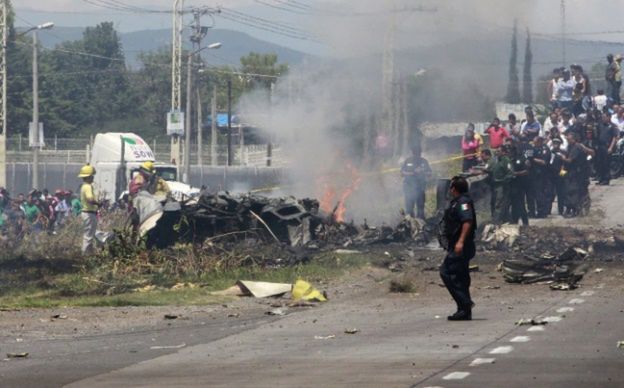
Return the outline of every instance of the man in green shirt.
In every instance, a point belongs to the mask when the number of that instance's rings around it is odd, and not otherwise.
[[[72,214],[72,215],[76,216],[80,216],[82,210],[82,206],[79,198],[77,198],[70,190],[68,193],[68,197],[72,198],[71,199],[70,203]]]

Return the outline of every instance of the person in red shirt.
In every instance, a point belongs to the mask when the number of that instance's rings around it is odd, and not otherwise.
[[[499,147],[503,145],[505,139],[510,137],[510,136],[506,129],[502,127],[499,119],[495,117],[492,123],[484,132],[489,135],[490,148],[494,149],[498,149]]]
[[[466,172],[476,165],[478,162],[477,158],[479,150],[480,145],[479,140],[475,137],[474,126],[473,124],[469,124],[461,141],[461,147],[464,155],[463,162],[462,171]]]

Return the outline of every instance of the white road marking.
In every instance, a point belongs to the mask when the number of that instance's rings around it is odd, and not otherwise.
[[[461,380],[469,376],[470,374],[470,372],[453,372],[447,375],[442,378],[444,380]]]
[[[595,292],[593,291],[585,291],[581,293],[581,296],[590,296],[594,295]]]
[[[545,331],[545,328],[542,326],[532,326],[527,329],[528,332],[532,332]]]
[[[575,299],[571,299],[569,302],[569,304],[581,304],[585,302],[585,300],[584,299],[576,298]]]
[[[477,366],[487,364],[492,364],[495,362],[495,358],[475,358],[470,364],[470,366]]]
[[[573,312],[575,309],[572,307],[563,307],[556,310],[557,313],[562,313]]]
[[[502,347],[498,347],[490,351],[489,354],[505,354],[509,353],[514,350],[513,346],[500,346]]]
[[[521,343],[528,342],[530,341],[530,337],[526,336],[516,336],[510,340],[510,342],[515,343]]]
[[[549,316],[551,317],[547,317],[543,318],[543,321],[550,323],[560,322],[563,318],[560,316]]]

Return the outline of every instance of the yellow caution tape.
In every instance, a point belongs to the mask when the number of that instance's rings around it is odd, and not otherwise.
[[[476,156],[479,154],[470,154],[464,155],[453,156],[449,158],[444,159],[430,162],[429,165],[435,165],[463,159],[470,156]],[[378,171],[360,174],[360,176],[369,176],[382,175],[390,173],[395,173],[400,172],[401,168],[395,167],[393,168],[388,168]],[[272,191],[294,186],[292,184],[287,186],[278,186],[266,187],[252,190],[248,191],[253,194],[254,193],[258,193]]]

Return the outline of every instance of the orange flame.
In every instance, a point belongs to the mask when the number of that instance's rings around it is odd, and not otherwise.
[[[358,189],[362,179],[357,170],[352,164],[347,163],[346,167],[349,171],[351,181],[338,197],[338,203],[335,202],[336,194],[337,192],[333,184],[326,182],[323,183],[324,191],[321,199],[319,203],[320,205],[320,209],[325,212],[332,215],[335,221],[340,223],[345,222],[345,217],[347,209],[346,202],[351,195]]]

